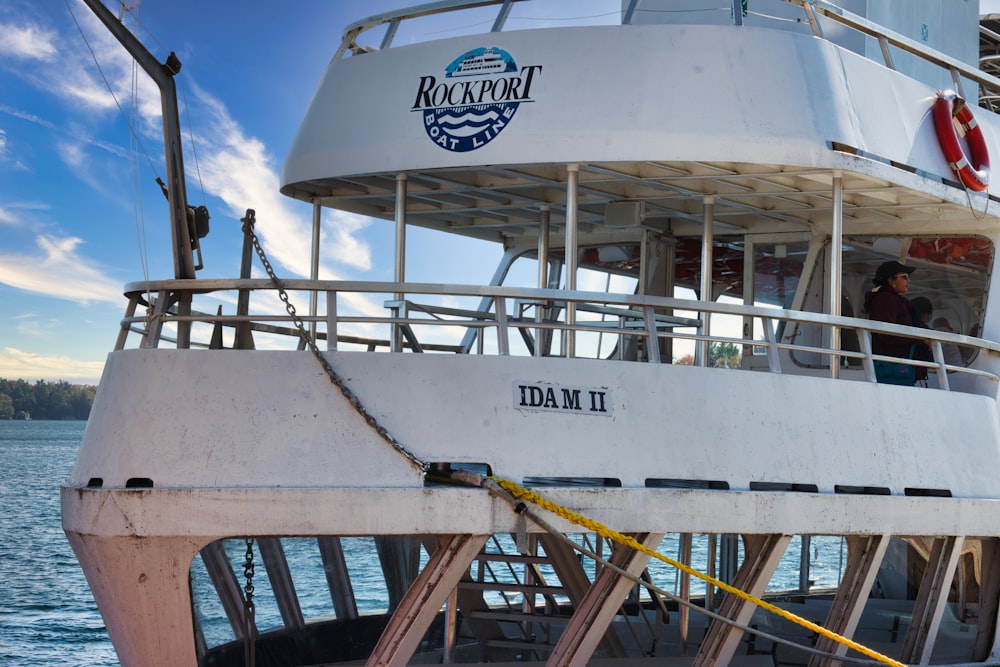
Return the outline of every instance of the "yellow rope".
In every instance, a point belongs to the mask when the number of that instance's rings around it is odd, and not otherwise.
[[[614,541],[644,553],[727,592],[838,643],[883,663],[897,667],[905,667],[904,664],[823,627],[703,573],[643,545],[634,539],[553,502],[532,491],[505,479],[489,477],[496,483],[517,499],[531,502],[556,515]]]

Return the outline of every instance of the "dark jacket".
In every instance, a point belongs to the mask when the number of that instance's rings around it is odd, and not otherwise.
[[[909,302],[905,297],[886,286],[869,292],[865,295],[864,308],[868,312],[869,319],[889,323],[909,326],[913,326],[913,318]],[[909,358],[911,354],[911,346],[915,343],[914,339],[886,334],[872,333],[872,350],[874,354],[904,358]]]

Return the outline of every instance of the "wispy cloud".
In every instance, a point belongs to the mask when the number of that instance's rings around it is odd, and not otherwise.
[[[101,302],[120,304],[122,291],[120,284],[110,279],[103,270],[78,253],[77,248],[83,242],[77,237],[60,237],[41,235],[36,239],[40,253],[26,254],[0,253],[0,282],[16,288],[67,300],[84,303]]]
[[[35,115],[0,105],[1,111],[69,135],[73,140],[56,142],[61,159],[69,166],[87,164],[90,148],[110,149],[90,138],[98,124],[110,122],[120,106],[132,117],[136,133],[158,163],[162,138],[160,96],[157,87],[91,13],[79,0],[70,0],[71,9],[88,43],[86,50],[80,48],[78,35],[57,35],[45,30],[17,31],[17,37],[7,38],[4,48],[32,61],[19,76],[76,112],[77,126],[65,130]],[[233,117],[225,102],[196,86],[191,73],[183,72],[177,80],[191,109],[201,181],[208,193],[221,199],[232,216],[240,219],[248,207],[257,210],[257,230],[268,256],[284,276],[309,276],[312,217],[308,207],[279,194],[279,161],[263,142]],[[121,288],[87,258],[85,248],[76,237],[39,236],[39,256],[0,254],[0,281],[24,289],[52,294],[57,286],[74,294],[68,298],[119,301]],[[371,251],[362,234],[370,219],[343,212],[324,213],[319,277],[337,280],[353,269],[367,271],[372,267]],[[33,52],[20,45],[27,36],[36,36],[43,44]],[[67,68],[59,65],[70,56],[87,61],[84,68]],[[0,224],[14,224],[9,210],[0,209]],[[375,307],[359,298],[354,306],[367,311]],[[85,182],[94,175],[77,168],[78,177]],[[195,163],[190,151],[185,164],[192,173]],[[55,48],[57,57],[49,59],[47,51]],[[101,70],[91,61],[91,50]],[[17,24],[0,25],[1,31]],[[61,284],[70,275],[72,284]],[[114,90],[115,102],[107,88]]]
[[[181,95],[191,106],[200,176],[206,190],[221,199],[234,217],[241,218],[248,207],[256,210],[258,233],[269,256],[287,272],[304,277],[310,274],[311,214],[306,207],[279,194],[278,162],[261,140],[249,133],[233,116],[223,101],[197,86],[189,73],[183,71],[177,80]],[[156,146],[162,139],[160,97],[158,89],[144,73],[136,70],[134,62],[81,3],[75,2],[81,8],[75,14],[101,67],[102,76],[53,76],[49,91],[66,100],[98,111],[114,105],[106,88],[110,85],[121,105],[138,116],[138,131],[147,147]],[[360,233],[371,221],[363,216],[338,212],[324,216],[320,278],[332,279],[342,278],[336,265],[368,271],[371,266],[371,252]],[[194,168],[193,156],[189,154],[185,160],[189,172]]]
[[[308,276],[310,272],[311,216],[303,212],[304,206],[280,195],[278,170],[275,159],[259,139],[247,135],[222,102],[202,89],[195,87],[195,95],[209,113],[207,121],[198,126],[197,135],[202,177],[205,187],[223,200],[235,217],[242,217],[246,208],[255,208],[258,231],[269,255],[288,270],[299,276]],[[371,267],[370,249],[357,233],[369,224],[369,220],[361,216],[339,212],[327,217],[323,231],[327,239],[321,245],[327,249],[326,259],[364,270]],[[320,278],[339,279],[338,272],[328,263],[321,263]]]
[[[96,384],[103,371],[104,361],[84,361],[58,355],[41,355],[23,351],[12,347],[4,347],[0,352],[0,377],[11,379],[24,379],[28,381],[43,380],[64,380],[69,382],[87,384]]]
[[[0,23],[0,56],[31,60],[52,61],[58,53],[55,44],[58,38],[55,32],[30,23],[20,25],[8,23]]]
[[[34,221],[33,212],[47,210],[50,208],[50,204],[34,201],[24,201],[18,202],[14,201],[0,205],[0,225],[5,225],[30,228]]]

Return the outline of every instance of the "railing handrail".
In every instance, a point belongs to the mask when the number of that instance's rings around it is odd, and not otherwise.
[[[867,379],[874,380],[873,362],[892,358],[871,353],[870,337],[874,332],[930,341],[936,361],[900,360],[896,361],[938,370],[941,388],[948,389],[946,376],[949,370],[1000,381],[995,372],[972,367],[946,365],[941,345],[955,345],[1000,355],[1000,344],[966,335],[829,314],[748,305],[698,301],[673,297],[504,286],[291,279],[282,282],[285,291],[326,293],[329,313],[312,316],[298,315],[303,322],[327,323],[328,331],[323,336],[332,350],[336,348],[339,324],[379,324],[405,328],[411,349],[420,350],[411,327],[442,326],[497,330],[498,355],[509,354],[510,331],[541,330],[635,336],[651,342],[662,338],[727,343],[764,348],[773,372],[780,372],[779,350],[813,353],[833,358],[860,360]],[[131,303],[124,319],[118,349],[123,348],[128,333],[137,332],[154,341],[147,346],[156,347],[164,321],[234,325],[243,322],[291,322],[289,314],[214,315],[209,313],[175,314],[160,312],[156,318],[134,315],[136,305],[148,294],[157,294],[161,304],[166,295],[201,294],[222,291],[272,291],[278,288],[268,279],[203,279],[195,280],[170,280],[130,283],[124,290]],[[855,351],[796,343],[786,334],[784,341],[775,339],[773,323],[781,321],[795,325],[812,325],[857,331],[860,336],[861,351]],[[529,319],[507,314],[507,303],[516,308],[518,302],[555,307],[565,313],[565,303],[600,304],[599,311],[612,312],[614,306],[620,307],[618,329],[600,320],[585,319],[577,321]],[[415,295],[485,298],[489,310],[442,309],[452,315],[467,315],[464,319],[435,319],[434,306],[407,309],[408,297]],[[719,314],[759,320],[765,328],[764,339],[713,335],[697,326]],[[339,294],[360,293],[393,295],[386,303],[391,315],[353,315],[338,312]],[[663,311],[696,313],[700,319],[661,316]],[[295,335],[295,330],[268,327],[272,333]],[[650,349],[648,361],[660,361]],[[428,345],[426,349],[443,349],[439,346]],[[149,330],[136,329],[146,323]],[[411,312],[424,317],[410,317]]]
[[[959,75],[995,90],[1000,90],[1000,79],[966,63],[824,0],[783,0],[801,8],[815,37],[825,39],[822,29],[816,19],[818,15],[877,40],[882,48],[884,64],[891,69],[896,69],[887,48],[890,45],[951,72],[957,92],[962,93]],[[502,5],[491,29],[492,33],[501,31],[513,3],[524,0],[439,0],[435,2],[422,4],[374,15],[348,25],[343,31],[341,44],[332,60],[337,61],[349,50],[357,50],[361,48],[357,43],[358,36],[364,32],[382,25],[390,24],[381,43],[380,49],[389,48],[400,24],[405,21],[421,17],[493,5]],[[636,9],[634,1],[623,14],[622,26],[629,24]]]

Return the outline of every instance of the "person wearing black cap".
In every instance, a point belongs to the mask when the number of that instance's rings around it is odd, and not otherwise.
[[[916,269],[896,261],[886,261],[877,268],[873,281],[874,288],[865,295],[864,308],[870,319],[895,324],[912,326],[914,321],[910,303],[905,296],[909,289],[910,275]],[[872,350],[874,354],[904,358],[911,358],[914,339],[886,334],[872,333]]]

